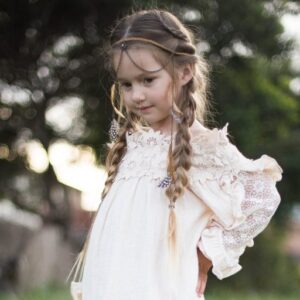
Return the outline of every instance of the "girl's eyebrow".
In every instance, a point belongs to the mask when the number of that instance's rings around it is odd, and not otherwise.
[[[127,81],[128,79],[120,77],[117,77],[117,80],[122,81]]]
[[[156,75],[153,74],[144,72],[142,73],[141,73],[133,77],[134,78],[140,79],[144,77],[148,77],[150,76],[152,77]],[[120,81],[127,81],[130,79],[126,78],[116,76],[118,77],[116,78]]]

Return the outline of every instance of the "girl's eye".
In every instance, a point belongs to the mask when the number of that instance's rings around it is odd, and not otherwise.
[[[144,82],[145,84],[149,84],[153,82],[155,78],[151,77],[146,77],[148,78],[144,78]]]
[[[129,89],[131,86],[132,85],[128,82],[121,82],[121,87],[126,88],[124,89]]]

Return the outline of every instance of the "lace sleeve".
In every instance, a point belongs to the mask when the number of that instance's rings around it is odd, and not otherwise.
[[[275,212],[280,202],[280,197],[275,186],[271,177],[265,174],[261,174],[245,172],[240,172],[240,179],[244,186],[245,190],[245,197],[241,204],[242,212],[247,216],[245,222],[233,230],[224,230],[224,245],[226,249],[234,249],[253,245],[253,238],[264,230]]]
[[[239,257],[244,253],[246,246],[250,247],[254,244],[253,239],[266,228],[277,208],[280,202],[280,196],[275,186],[275,182],[270,174],[265,173],[249,172],[241,171],[236,178],[244,187],[244,197],[240,205],[245,218],[244,222],[229,230],[220,225],[217,220],[212,219],[210,223],[203,231],[198,244],[199,249],[213,262],[213,272],[220,280],[237,272],[242,268],[239,264]]]
[[[206,226],[202,231],[197,245],[204,255],[212,261],[213,267],[212,271],[220,280],[237,272],[242,268],[239,264],[239,258],[247,248],[254,245],[253,239],[265,229],[280,203],[280,196],[276,188],[276,182],[281,180],[283,170],[274,158],[264,154],[258,159],[247,158],[228,138],[227,123],[221,130],[215,129],[205,132],[194,139],[192,165],[190,172],[190,190],[195,195],[206,205],[211,212],[211,217]]]

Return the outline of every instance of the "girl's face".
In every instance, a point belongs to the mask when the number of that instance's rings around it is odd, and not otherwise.
[[[147,72],[140,69],[133,63],[125,52],[123,52],[117,75],[118,80],[120,84],[122,96],[124,103],[127,109],[140,116],[155,130],[159,130],[162,132],[170,132],[172,119],[170,115],[172,103],[172,79],[168,72],[164,69],[153,73]],[[146,70],[149,71],[157,70],[161,68],[161,64],[157,62],[148,48],[129,48],[129,54],[137,65]],[[120,59],[121,51],[118,51],[113,58],[114,67],[116,68]]]

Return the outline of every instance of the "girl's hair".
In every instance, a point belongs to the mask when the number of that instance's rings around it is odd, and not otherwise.
[[[116,72],[113,67],[112,59],[116,50],[127,51],[132,46],[141,46],[150,48],[155,59],[166,69],[173,79],[173,94],[176,94],[176,67],[190,65],[193,71],[193,77],[187,84],[182,87],[181,93],[173,102],[173,110],[181,121],[177,125],[177,131],[173,145],[173,137],[171,140],[168,159],[168,173],[173,181],[166,189],[166,194],[170,201],[169,226],[168,238],[170,253],[174,259],[176,244],[176,216],[173,208],[176,200],[182,195],[189,184],[187,173],[191,166],[191,149],[189,128],[196,119],[205,124],[208,110],[208,65],[204,59],[196,53],[194,37],[191,31],[186,27],[170,12],[154,9],[136,12],[121,19],[112,31],[108,50],[109,58],[108,62],[112,70]],[[118,116],[118,122],[120,126],[117,139],[109,145],[109,150],[106,160],[107,177],[102,194],[103,201],[111,187],[117,174],[120,162],[127,149],[126,134],[128,130],[135,130],[144,124],[142,119],[131,111],[127,111],[123,104],[122,97],[117,84],[113,84],[111,91],[111,100],[114,110]],[[85,254],[89,236],[76,262],[75,280],[78,273],[82,274]],[[126,47],[123,46],[126,41]]]

